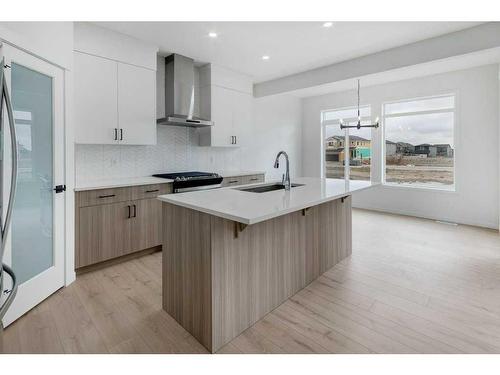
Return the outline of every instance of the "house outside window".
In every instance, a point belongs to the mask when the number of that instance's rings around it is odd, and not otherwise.
[[[455,114],[455,94],[407,100],[383,104],[385,145],[385,184],[402,186],[432,188],[455,190],[455,144],[454,140]]]
[[[345,130],[340,130],[340,120],[342,119],[345,124],[357,124],[357,107],[348,107],[350,108],[335,109],[322,111],[322,122],[324,138],[323,145],[323,163],[324,167],[323,174],[326,178],[345,178],[345,173],[344,167],[345,163]],[[350,179],[355,180],[370,180],[371,176],[371,133],[370,129],[365,129],[355,130],[351,129],[349,133],[349,152],[350,160],[349,171]],[[370,106],[364,106],[360,108],[362,124],[369,124],[371,120],[371,110]]]

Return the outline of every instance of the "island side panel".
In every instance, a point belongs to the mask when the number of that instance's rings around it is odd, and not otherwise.
[[[342,235],[336,237],[339,257],[335,264],[348,257],[352,255],[352,196],[344,197],[344,202],[336,207],[337,212],[336,216],[344,219],[336,221],[336,232]]]
[[[210,222],[210,215],[166,203],[163,203],[163,236],[162,273],[163,307],[171,316],[210,351],[212,347],[211,285]]]
[[[217,217],[212,217],[212,253],[213,313],[213,344],[214,352],[296,292],[304,282],[304,261],[305,233],[304,220],[300,211],[248,226],[235,237],[235,222]]]
[[[212,216],[211,220],[212,234],[212,282],[213,352],[230,341],[265,315],[351,253],[350,236],[347,232],[350,227],[351,213],[350,198],[346,198],[343,203],[340,199],[315,206],[305,211],[298,211],[253,225],[249,225],[235,236],[235,225],[232,221]]]
[[[317,277],[325,272],[344,259],[352,254],[352,217],[351,196],[347,197],[309,208],[306,212],[306,229],[307,237],[305,255],[305,270],[306,284],[314,281]]]

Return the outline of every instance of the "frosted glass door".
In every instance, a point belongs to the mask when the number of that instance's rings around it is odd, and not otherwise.
[[[16,273],[19,283],[25,282],[53,265],[53,149],[52,145],[53,113],[53,91],[52,78],[13,62],[11,68],[11,93],[19,152],[18,157],[18,177],[17,190],[12,219],[12,266]]]
[[[13,208],[11,228],[7,242],[5,260],[15,273],[19,284],[18,292],[4,318],[2,323],[6,326],[31,309],[55,291],[64,285],[64,193],[55,194],[54,186],[64,184],[64,120],[63,73],[61,69],[11,46],[3,45],[2,49],[7,63],[6,78],[11,96],[18,148],[18,173],[16,195]]]

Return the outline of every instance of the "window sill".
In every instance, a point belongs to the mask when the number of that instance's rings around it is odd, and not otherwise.
[[[453,184],[451,188],[445,188],[437,186],[411,185],[413,184],[399,184],[382,182],[380,186],[397,189],[411,190],[415,190],[428,192],[451,193],[457,193],[456,187],[457,186]]]

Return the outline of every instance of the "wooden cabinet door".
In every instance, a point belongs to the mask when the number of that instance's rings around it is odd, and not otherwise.
[[[149,199],[143,199],[131,202],[133,206],[132,213],[132,246],[131,251],[137,251],[157,246],[162,244],[162,203],[154,197]]]
[[[131,251],[131,237],[132,221],[129,217],[129,206],[131,206],[131,202],[119,202],[121,203],[108,204],[93,206],[79,208],[79,214],[77,218],[77,240],[76,263],[77,268],[100,262],[126,254]]]
[[[115,131],[118,127],[117,88],[117,63],[114,61],[78,52],[74,52],[74,76],[75,138],[75,143],[94,144],[114,144],[118,142],[115,138]]]
[[[148,69],[122,63],[118,63],[118,122],[120,130],[119,139],[120,144],[143,145],[152,145],[156,144],[156,134],[157,130],[156,119],[156,72]]]

